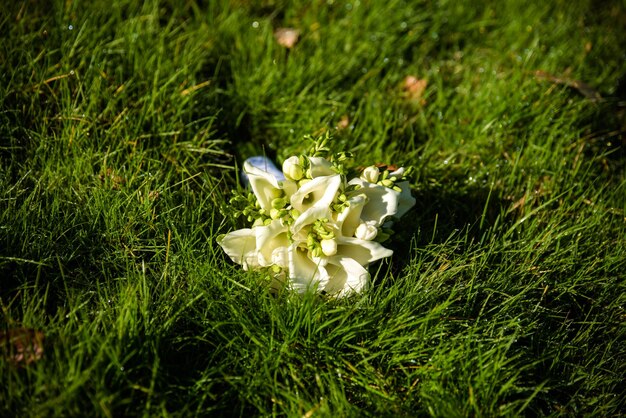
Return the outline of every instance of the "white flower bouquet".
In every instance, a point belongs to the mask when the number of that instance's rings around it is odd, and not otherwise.
[[[328,147],[329,135],[315,139],[308,155],[291,156],[282,163],[282,173],[264,157],[254,157],[245,161],[243,169],[253,193],[244,194],[237,192],[230,202],[237,215],[242,215],[252,224],[250,228],[240,229],[218,237],[217,241],[231,259],[246,270],[268,270],[274,288],[285,286],[301,293],[310,289],[325,294],[341,297],[362,291],[368,287],[370,277],[368,267],[370,263],[392,255],[393,251],[380,244],[388,239],[393,218],[399,218],[416,203],[411,195],[407,176],[411,169],[371,166],[362,170],[358,176],[348,180],[346,164],[352,157],[347,153],[331,153]]]

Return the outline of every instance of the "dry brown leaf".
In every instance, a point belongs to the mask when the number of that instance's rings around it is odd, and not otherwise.
[[[337,129],[342,130],[343,130],[349,127],[350,123],[350,121],[348,115],[343,115],[337,124]]]
[[[0,332],[0,342],[1,354],[12,363],[19,366],[28,365],[42,358],[43,354],[43,344],[45,337],[43,332],[28,328],[15,328]]]
[[[274,35],[278,43],[282,46],[289,49],[293,48],[298,41],[299,40],[300,32],[298,29],[290,28],[279,28],[275,30]]]
[[[410,75],[403,80],[402,88],[404,92],[406,98],[411,101],[423,105],[427,104],[424,98],[423,100],[423,95],[427,86],[428,82],[424,79],[420,79],[414,76]]]
[[[116,174],[111,168],[107,168],[106,170],[106,174],[104,174],[100,173],[98,177],[100,181],[105,182],[109,179],[110,179],[111,183],[113,189],[117,190],[125,183],[125,179],[122,177]]]

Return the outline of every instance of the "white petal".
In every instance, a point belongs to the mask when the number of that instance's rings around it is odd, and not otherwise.
[[[329,258],[329,262],[327,269],[330,279],[324,289],[327,292],[338,297],[344,297],[354,293],[358,293],[366,289],[369,283],[369,274],[366,268],[350,257],[335,256]]]
[[[259,255],[256,249],[256,242],[255,231],[252,229],[241,229],[229,233],[218,238],[217,242],[234,262],[243,266],[246,271],[249,267],[253,269],[259,267]]]
[[[357,190],[359,194],[363,193],[367,196],[369,200],[363,209],[361,214],[361,218],[363,222],[374,221],[376,226],[380,226],[386,217],[392,216],[397,212],[398,200],[398,193],[391,189],[377,184],[373,184],[358,178],[354,178],[348,183],[351,185],[359,185],[362,187]]]
[[[287,269],[289,264],[288,255],[288,247],[283,246],[275,248],[272,252],[271,259],[272,264],[276,265],[284,269]]]
[[[375,183],[378,181],[380,173],[379,168],[375,166],[370,166],[365,168],[361,174],[360,178],[365,181],[367,181],[371,183]]]
[[[332,166],[331,162],[324,158],[320,157],[309,157],[310,167],[310,172],[311,178],[315,179],[316,178],[322,176],[328,176],[332,175],[337,174],[333,169],[332,171]]]
[[[263,266],[270,266],[273,262],[275,250],[280,247],[286,247],[290,246],[287,232],[288,230],[287,226],[282,225],[280,220],[276,219],[266,226],[261,226],[254,228],[256,235],[256,248],[259,253],[259,263]]]
[[[262,208],[268,211],[272,208],[271,203],[274,198],[279,197],[282,193],[281,187],[276,177],[269,172],[260,169],[250,164],[246,161],[244,164],[244,171],[248,176],[253,192]]]
[[[296,182],[288,179],[283,181],[281,185],[286,196],[289,198],[298,190],[298,186]]]
[[[293,156],[286,159],[283,163],[282,168],[284,176],[288,179],[297,181],[301,179],[304,174],[302,166],[300,164],[298,156]]]
[[[394,176],[398,178],[403,176],[406,170],[405,167],[401,167],[396,170],[390,173],[390,176]]]
[[[362,240],[357,238],[341,237],[337,238],[338,246],[337,255],[348,257],[353,259],[363,266],[383,258],[389,257],[393,254],[392,250],[386,248],[380,243],[373,241]]]
[[[370,241],[376,237],[378,230],[371,220],[370,222],[364,222],[360,223],[355,232],[354,235],[358,239]]]
[[[254,167],[259,170],[267,172],[275,177],[279,181],[284,179],[284,175],[275,165],[272,160],[265,156],[254,156],[249,158],[244,162],[244,166],[247,165]],[[244,171],[244,175],[246,174]]]
[[[335,175],[318,177],[306,183],[295,193],[291,197],[291,205],[302,214],[309,208],[314,206],[324,206],[328,207],[332,202],[338,190],[341,180],[340,175],[336,174]]]
[[[289,247],[289,270],[290,286],[299,293],[303,293],[310,289],[313,290],[323,289],[328,282],[328,275],[325,267],[312,261],[307,255],[306,249],[299,248],[294,244]]]
[[[302,229],[308,225],[313,224],[316,220],[325,218],[330,220],[331,214],[329,207],[321,206],[314,206],[303,213],[296,219],[291,228],[291,231],[295,238],[296,239],[300,238],[305,241],[306,237],[298,237],[298,234]]]
[[[337,216],[337,221],[341,226],[341,234],[349,237],[354,235],[357,228],[361,221],[361,213],[368,200],[367,196],[363,194],[349,196],[348,201],[349,205]]]
[[[394,216],[398,218],[402,217],[409,210],[416,204],[416,200],[411,194],[410,185],[408,181],[404,181],[396,184],[402,190],[398,195],[398,206],[396,214]]]
[[[305,184],[295,193],[291,197],[291,205],[300,212],[300,215],[295,221],[291,228],[292,233],[295,235],[305,226],[314,222],[318,219],[327,218],[330,220],[331,216],[330,211],[330,206],[335,197],[341,181],[340,175],[333,175],[316,178]]]

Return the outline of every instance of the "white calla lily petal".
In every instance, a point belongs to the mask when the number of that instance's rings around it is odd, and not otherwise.
[[[274,250],[280,247],[287,247],[290,245],[288,237],[288,230],[287,226],[283,225],[279,219],[275,219],[268,226],[261,226],[254,228],[256,239],[256,248],[259,253],[259,263],[263,266],[268,266],[273,264]]]
[[[307,251],[296,246],[296,244],[292,244],[289,248],[289,275],[291,287],[299,293],[303,293],[310,289],[323,289],[328,282],[328,274],[324,266],[316,263],[307,256]]]
[[[410,185],[408,181],[404,181],[396,184],[401,190],[398,195],[398,206],[396,214],[393,216],[400,218],[414,206],[417,200],[411,195]]]
[[[369,200],[363,209],[361,215],[361,219],[365,222],[374,221],[375,225],[379,226],[383,223],[385,218],[396,214],[398,205],[398,193],[392,189],[376,184],[370,183],[359,178],[354,178],[348,183],[351,185],[359,185],[358,193],[365,194]]]
[[[281,170],[276,167],[272,160],[265,156],[254,156],[249,158],[244,162],[244,167],[246,164],[256,168],[262,171],[267,172],[274,176],[279,181],[284,179],[284,176]],[[246,175],[245,171],[243,175]]]
[[[337,221],[341,226],[341,234],[349,237],[354,235],[357,228],[361,222],[361,213],[368,200],[367,196],[364,194],[356,194],[358,195],[353,195],[348,198],[348,206],[337,216]]]
[[[246,229],[248,228],[234,231],[218,238],[217,242],[231,259],[234,262],[243,266],[244,270],[253,269],[259,267],[259,254],[257,250],[255,233],[254,229]]]
[[[405,167],[401,167],[396,170],[390,173],[390,176],[395,176],[399,178],[403,176],[406,170]]]
[[[332,169],[332,163],[326,159],[321,157],[309,157],[310,166],[309,171],[310,176],[314,179],[321,176],[329,176],[337,173]]]
[[[276,177],[269,172],[259,169],[246,161],[244,164],[244,171],[247,175],[254,194],[258,201],[261,207],[269,212],[272,208],[271,201],[283,194],[282,188]]]
[[[365,290],[368,286],[370,276],[366,268],[353,259],[337,255],[329,258],[329,263],[327,266],[327,270],[330,277],[328,282],[324,288],[327,293],[340,297],[344,297]]]
[[[389,257],[393,254],[393,250],[388,249],[378,242],[358,239],[359,238],[339,237],[337,240],[338,245],[337,254],[346,257],[353,259],[362,265],[366,265],[370,263],[384,258]]]
[[[300,232],[308,225],[313,224],[316,220],[325,218],[329,218],[331,214],[329,207],[319,206],[316,205],[303,213],[299,216],[291,227],[291,231],[295,239],[300,239],[304,240],[307,238],[299,235]]]
[[[306,183],[290,197],[291,205],[302,214],[308,209],[314,206],[319,207],[329,207],[335,197],[341,182],[340,174],[318,177]]]

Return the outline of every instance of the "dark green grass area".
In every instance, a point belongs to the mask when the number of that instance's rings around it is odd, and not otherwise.
[[[6,339],[0,349],[0,416],[255,416],[618,416],[626,413],[626,4],[619,1],[468,1],[145,1],[56,1],[17,1],[0,9],[0,330],[30,328],[45,334],[42,358],[27,365],[15,361]],[[358,166],[382,162],[413,165],[417,173],[412,184],[417,204],[397,229],[392,260],[372,267],[373,285],[367,293],[344,300],[269,293],[264,275],[243,271],[229,260],[215,242],[216,236],[242,226],[223,207],[236,183],[236,165],[249,155],[264,154],[278,161],[306,149],[302,136],[331,131],[336,151],[353,151]],[[300,29],[300,40],[291,50],[278,45],[273,31],[281,26]],[[410,100],[402,87],[407,75],[428,81],[422,98]]]

